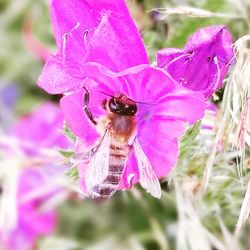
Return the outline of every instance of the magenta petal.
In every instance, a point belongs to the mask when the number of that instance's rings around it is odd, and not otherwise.
[[[89,28],[94,28],[96,25],[97,17],[97,13],[93,10],[88,1],[82,0],[75,0],[71,1],[63,0],[50,0],[49,7],[50,5],[50,16],[52,24],[54,35],[59,49],[61,48],[64,35],[76,27],[78,23],[81,25],[81,29],[79,29],[78,35],[84,34],[85,30]],[[81,45],[83,45],[83,40],[81,41]],[[80,38],[77,40],[80,42]]]
[[[32,234],[34,239],[33,241],[35,242],[39,236],[43,235],[47,235],[51,233],[52,233],[55,228],[57,220],[56,212],[52,210],[44,211],[39,211],[42,209],[39,207],[29,207],[29,204],[26,205],[19,208],[20,215],[19,222],[19,230],[16,232],[19,234],[27,234],[29,241],[31,240],[31,236]],[[32,221],[33,223],[30,222]]]
[[[140,142],[140,143],[152,166],[158,178],[165,177],[174,167],[177,161],[178,157],[178,143],[177,139],[170,140],[170,139],[164,137],[164,134],[159,134],[159,139],[158,137],[156,141],[152,136],[152,140],[145,141],[142,136]],[[135,184],[139,182],[140,177],[137,164],[137,161],[133,154],[132,154],[129,159],[123,176],[120,184],[118,189],[129,189]],[[155,130],[150,132],[155,133]],[[161,140],[161,135],[163,137]]]
[[[29,168],[22,171],[19,181],[18,191],[19,205],[19,216],[20,224],[35,235],[45,234],[49,234],[54,229],[56,222],[56,214],[54,209],[48,209],[44,210],[40,208],[53,194],[59,191],[59,189],[56,185],[53,189],[48,190],[48,192],[40,194],[33,198],[24,202],[22,199],[27,195],[36,190],[39,190],[42,186],[46,186],[50,185],[54,178],[48,173],[46,169],[38,169]]]
[[[48,210],[50,211],[39,211],[40,208],[36,208],[36,210],[30,211],[30,213],[28,215],[24,213],[28,211],[25,206],[21,209],[23,210],[22,212],[24,216],[21,218],[22,222],[26,224],[26,226],[36,234],[36,238],[37,237],[40,235],[45,235],[50,234],[54,230],[56,223],[57,219],[56,212],[54,211]],[[34,223],[30,223],[30,221],[36,222]]]
[[[99,88],[105,89],[110,94],[114,94],[118,92],[122,92],[131,98],[136,101],[143,101],[149,104],[154,102],[163,95],[173,91],[177,87],[179,87],[165,72],[159,69],[151,67],[150,65],[140,65],[133,67],[127,69],[118,73],[113,72],[108,69],[102,65],[95,63],[88,63],[82,66],[82,70],[86,76],[95,80],[98,84]]]
[[[100,0],[102,1],[88,0],[76,0],[68,1],[52,0],[50,5],[51,19],[57,44],[62,57],[73,58],[69,53],[70,50],[76,56],[74,60],[78,60],[78,64],[82,61],[94,61],[102,63],[109,68],[115,71],[119,71],[128,67],[144,63],[148,63],[146,52],[140,35],[133,21],[123,0],[118,1]],[[67,49],[67,47],[72,47],[72,49]],[[85,58],[81,55],[86,54]],[[86,52],[86,46],[89,51]],[[65,63],[72,63],[68,61]]]
[[[86,179],[87,171],[88,163],[82,162],[80,163],[79,163],[77,167],[78,167],[78,171],[80,180],[80,185],[81,189],[83,192],[83,193],[87,194],[87,188],[85,180]],[[81,151],[80,153],[82,153]]]
[[[161,68],[163,68],[167,66],[170,62],[176,58],[177,58],[183,54],[182,50],[177,48],[166,48],[157,52],[157,66]]]
[[[102,20],[97,28],[94,32],[91,38],[91,34],[87,36],[88,52],[87,56],[85,59],[86,62],[97,62],[116,72],[123,70],[129,67],[145,63],[149,63],[144,53],[142,53],[145,47],[141,48],[140,42],[138,45],[137,36],[133,37],[131,34],[129,35],[127,34],[131,32],[125,28],[127,27],[120,27],[121,25],[117,20],[112,18],[112,16],[103,16]]]
[[[135,157],[133,152],[130,152],[130,154],[126,164],[126,169],[125,167],[124,173],[121,179],[118,189],[122,190],[123,189],[129,189],[135,184],[139,182],[140,176],[138,167],[136,158]]]
[[[151,138],[153,139],[146,141],[144,137],[139,138],[139,141],[153,168],[158,178],[166,176],[172,169],[175,165],[178,157],[178,143],[177,139],[170,140],[166,137],[164,137],[164,133],[160,133],[156,141],[152,136]]]
[[[197,98],[194,94],[193,96],[191,92],[182,94],[177,92],[176,93],[170,94],[164,97],[159,104],[155,109],[155,115],[159,120],[169,118],[181,120],[189,123],[193,123],[200,119],[204,116],[204,111],[207,105],[202,102],[202,98]]]
[[[70,90],[79,86],[83,79],[83,77],[75,74],[70,69],[66,67],[62,61],[56,57],[52,56],[46,63],[44,67],[43,71],[38,80],[38,85],[46,91],[51,94],[58,94],[62,93],[67,92]]]
[[[229,62],[234,56],[232,45],[232,37],[230,33],[227,28],[228,27],[222,26],[210,26],[198,30],[194,34],[190,36],[186,44],[185,49],[186,50],[190,50],[201,49],[201,46],[207,46],[207,49],[211,49],[212,51],[211,52],[216,54],[220,60],[225,62]]]
[[[15,124],[11,130],[11,134],[19,139],[22,148],[26,153],[30,155],[34,155],[38,153],[40,149],[45,148],[59,147],[60,148],[67,148],[70,144],[67,138],[63,134],[63,122],[64,120],[63,115],[59,107],[52,103],[48,102],[38,107],[34,112],[27,115],[23,117]],[[33,146],[36,145],[36,147]]]
[[[166,140],[172,140],[176,138],[178,138],[183,135],[184,132],[186,127],[186,122],[175,119],[171,119],[165,118],[166,119],[161,119],[158,117],[153,117],[149,124],[149,122],[145,121],[138,125],[138,137],[142,138],[141,141],[145,140],[145,144],[151,137],[152,133],[156,134],[158,139],[162,134],[163,136]]]
[[[166,176],[172,169],[175,165],[177,160],[178,154],[178,147],[177,138],[184,133],[185,129],[184,126],[184,122],[173,120],[166,120],[165,122],[159,121],[148,123],[143,127],[138,128],[139,133],[138,136],[140,144],[142,147],[144,152],[148,158],[158,178]],[[126,165],[126,168],[122,180],[120,184],[119,189],[128,189],[130,188],[139,181],[140,177],[138,169],[137,161],[132,152]],[[158,135],[154,137],[150,135],[153,134]]]
[[[168,118],[173,119],[178,119],[190,123],[192,123],[203,117],[206,106],[203,99],[203,95],[182,87],[173,80],[164,71],[152,67],[148,65],[142,65],[130,68],[124,71],[117,73],[113,73],[103,66],[96,63],[89,63],[83,66],[83,70],[87,76],[94,79],[98,83],[99,89],[112,95],[118,92],[122,92],[128,96],[133,100],[146,103],[146,105],[138,104],[139,108],[138,117],[139,121],[141,120],[150,119],[152,113],[160,119],[164,119]]]
[[[48,181],[50,177],[45,174],[41,169],[37,168],[27,168],[22,171],[19,179],[18,190],[18,215],[16,228],[10,231],[4,231],[0,238],[2,237],[4,249],[9,250],[14,250],[33,249],[39,237],[43,235],[47,235],[51,233],[55,229],[56,223],[56,212],[54,208],[43,210],[42,206],[47,199],[52,194],[54,190],[49,193],[38,195],[29,199],[27,197],[31,192],[35,192],[48,185]],[[55,186],[55,190],[57,189]]]
[[[209,98],[217,89],[221,87],[224,78],[228,70],[230,63],[232,63],[234,55],[232,45],[232,38],[225,26],[213,26],[201,29],[192,35],[189,39],[184,50],[172,49],[165,49],[157,53],[157,60],[158,66],[168,71],[175,80],[184,86],[193,90],[202,92],[206,98]]]

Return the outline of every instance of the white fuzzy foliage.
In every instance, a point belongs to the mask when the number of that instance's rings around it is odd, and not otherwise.
[[[3,191],[0,197],[0,232],[2,228],[5,231],[0,233],[2,233],[7,232],[12,230],[16,227],[17,221],[17,212],[18,214],[17,207],[17,195],[18,171],[19,159],[15,158],[7,158],[7,159],[0,161],[0,179],[2,191]]]
[[[177,237],[176,244],[177,242],[176,250],[210,250],[214,249],[223,250],[231,250],[240,249],[238,243],[238,239],[236,235],[231,235],[222,222],[219,217],[219,220],[224,237],[221,239],[218,238],[203,225],[201,219],[201,215],[198,209],[195,204],[195,200],[193,195],[183,182],[175,179],[175,188],[179,220],[178,225]]]
[[[182,6],[180,5],[176,7],[164,8],[158,8],[151,10],[162,14],[162,19],[164,19],[172,15],[178,15],[199,18],[211,18],[215,17],[228,18],[235,18],[237,19],[241,17],[240,15],[232,13],[232,14],[217,13],[207,10],[193,7],[187,6]]]

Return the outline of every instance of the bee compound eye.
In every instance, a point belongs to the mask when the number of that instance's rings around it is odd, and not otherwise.
[[[109,102],[109,107],[111,112],[119,112],[119,111],[121,108],[119,102],[116,102],[118,101],[114,98],[111,98]]]
[[[132,108],[132,113],[135,114],[136,114],[137,110],[137,106],[135,104]]]

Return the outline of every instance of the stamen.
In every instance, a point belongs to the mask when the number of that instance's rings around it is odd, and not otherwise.
[[[66,52],[65,54],[66,50],[66,47],[68,36],[71,35],[72,31],[76,30],[80,27],[80,23],[78,21],[75,26],[67,33],[64,33],[62,40],[62,57],[64,62],[66,59]]]
[[[89,54],[89,50],[90,52],[89,46],[90,48],[89,44],[91,44],[89,40],[87,40],[87,38],[89,34],[89,30],[85,30],[83,35],[83,39],[84,45],[86,52],[86,58]]]
[[[193,55],[193,53],[191,54],[184,54],[179,56],[174,59],[168,64],[167,64],[165,68],[169,67],[170,65],[179,60],[183,58],[184,57],[188,57],[188,58],[192,55]]]
[[[62,56],[64,63],[66,59],[66,52],[65,54],[66,50],[66,46],[68,35],[68,33],[65,33],[63,36],[62,41],[63,39],[62,44]]]
[[[211,57],[209,55],[206,59],[206,63],[209,63],[211,61]]]
[[[214,89],[217,89],[217,87],[219,84],[221,76],[221,73],[219,65],[218,58],[216,57],[214,57],[214,62],[217,68],[217,78],[216,82],[214,86]]]
[[[85,30],[84,35],[84,39],[86,39],[88,35],[89,31],[87,30]]]

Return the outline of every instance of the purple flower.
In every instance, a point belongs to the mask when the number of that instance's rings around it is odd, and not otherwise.
[[[105,130],[110,123],[110,119],[106,118],[108,113],[101,107],[105,100],[110,101],[110,96],[118,96],[117,100],[119,101],[119,94],[121,93],[136,102],[138,111],[134,117],[136,127],[131,139],[130,148],[127,161],[123,170],[122,179],[119,183],[119,189],[129,188],[139,181],[144,188],[154,196],[159,197],[161,193],[157,189],[157,185],[150,187],[151,181],[164,176],[172,169],[176,162],[178,154],[178,139],[184,132],[185,128],[185,124],[194,122],[202,117],[206,106],[203,101],[202,94],[196,93],[184,88],[180,85],[176,83],[162,70],[151,67],[148,65],[141,65],[116,73],[97,63],[90,63],[81,68],[87,77],[84,83],[85,88],[89,91],[90,99],[89,108],[98,122],[98,130],[89,120],[83,110],[83,100],[86,93],[84,88],[62,98],[61,105],[65,115],[66,120],[73,131],[81,140],[85,145],[85,152],[97,145],[101,145],[104,137]],[[90,163],[80,165],[79,170],[83,189],[88,193],[91,191],[88,182]],[[148,164],[145,171],[140,161],[143,157],[143,162]],[[109,133],[113,133],[112,127]],[[141,152],[137,152],[139,146]],[[101,159],[105,162],[105,156]],[[112,113],[108,114],[109,118]],[[104,118],[105,124],[102,123]]]
[[[54,186],[52,189],[53,178],[45,174],[41,169],[37,168],[27,168],[21,172],[18,182],[17,193],[18,200],[17,201],[17,219],[15,227],[11,229],[7,230],[7,227],[0,228],[0,238],[1,242],[4,247],[4,250],[24,250],[22,249],[30,250],[35,249],[35,243],[38,237],[42,235],[46,235],[50,234],[54,230],[56,223],[56,213],[54,208],[49,208],[44,206],[45,203],[51,196],[55,194]],[[33,197],[29,197],[30,194],[37,192],[37,191],[41,193],[39,196]],[[46,192],[42,189],[48,189],[48,185],[51,187],[51,191]]]
[[[22,148],[26,154],[31,155],[29,156],[35,155],[44,150],[54,148],[60,148],[64,149],[69,146],[69,142],[63,134],[63,122],[64,120],[63,115],[59,107],[52,103],[48,102],[44,103],[31,113],[21,118],[12,128],[10,133],[18,139]]]
[[[203,28],[194,33],[188,40],[184,49],[165,48],[157,53],[157,62],[159,67],[163,68],[178,82],[184,86],[193,90],[202,92],[206,98],[209,98],[217,89],[221,87],[224,78],[228,70],[229,66],[233,61],[234,55],[232,45],[232,40],[231,35],[225,26],[212,26]]]
[[[140,35],[129,14],[124,1],[86,0],[59,1],[53,0],[50,5],[51,18],[58,49],[57,54],[48,60],[37,84],[50,93],[64,93],[61,104],[67,122],[72,130],[79,138],[77,153],[82,153],[82,161],[79,167],[81,186],[88,196],[96,198],[106,198],[110,196],[118,189],[130,188],[134,184],[138,182],[150,193],[156,197],[160,197],[160,187],[158,178],[165,176],[172,169],[176,162],[178,154],[178,140],[185,130],[185,126],[193,123],[204,116],[205,105],[203,93],[196,92],[184,87],[166,71],[157,67],[150,67]],[[219,75],[222,80],[223,73],[219,67],[221,63],[218,59],[222,58],[219,47],[223,47],[220,41],[211,58],[211,73]],[[178,72],[185,69],[186,65],[182,64],[176,68]],[[180,54],[176,54],[176,60],[180,60]],[[196,43],[195,38],[192,43],[195,49]],[[197,75],[195,67],[192,72]],[[228,58],[227,51],[223,55]]]
[[[57,179],[63,174],[64,170],[54,164],[62,159],[57,151],[55,155],[53,147],[66,148],[70,146],[69,142],[62,133],[63,127],[63,118],[61,110],[54,104],[47,102],[38,107],[34,112],[20,119],[13,127],[6,139],[6,146],[1,139],[0,144],[1,151],[6,159],[0,161],[1,173],[7,173],[1,177],[3,181],[1,184],[1,198],[0,203],[1,207],[0,214],[0,242],[3,246],[5,250],[21,250],[25,249],[29,250],[34,249],[36,241],[39,236],[51,234],[54,229],[56,224],[56,215],[55,206],[48,206],[48,201],[58,195],[67,191],[57,183]],[[13,214],[7,210],[14,210]]]
[[[61,93],[66,92],[80,85],[85,77],[81,70],[81,66],[85,63],[91,61],[100,63],[113,71],[118,72],[132,66],[148,63],[147,55],[142,40],[123,0],[117,0],[113,1],[105,0],[98,1],[94,0],[81,0],[65,1],[51,0],[50,5],[50,10],[51,20],[58,49],[58,52],[47,61],[47,62],[37,84],[50,93]]]
[[[18,98],[19,94],[19,90],[17,86],[13,83],[6,83],[1,81],[0,84],[1,84],[0,89],[0,97],[1,105],[5,106],[9,108],[13,108]]]
[[[1,129],[6,130],[8,129],[10,125],[13,121],[14,115],[14,107],[18,98],[19,94],[19,90],[17,86],[13,83],[6,82],[0,81],[0,132],[1,130]]]

